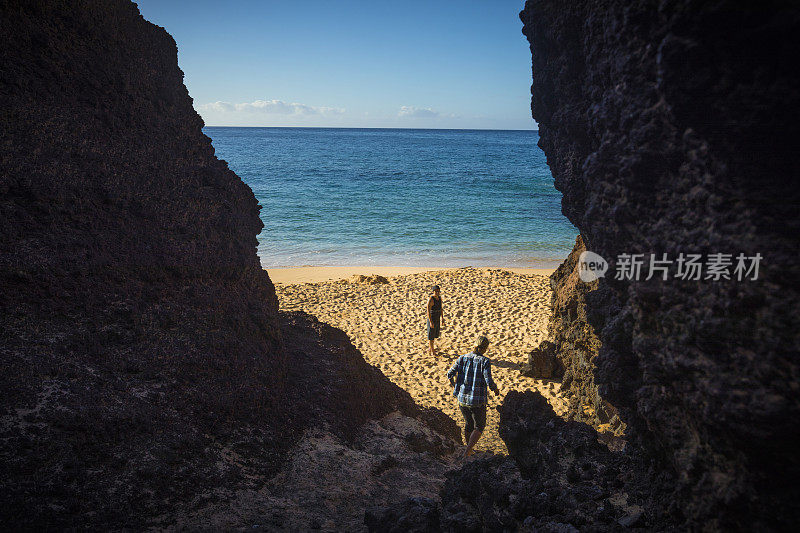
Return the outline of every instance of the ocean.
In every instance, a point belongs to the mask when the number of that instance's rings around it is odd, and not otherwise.
[[[537,146],[538,131],[205,127],[218,155],[250,186],[262,207],[261,216],[265,226],[259,237],[258,252],[264,267],[313,265],[354,266],[497,266],[547,268],[556,266],[570,253],[578,232],[561,213],[561,194],[556,190],[543,153]]]

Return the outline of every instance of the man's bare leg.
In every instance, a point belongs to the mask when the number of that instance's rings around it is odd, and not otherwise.
[[[462,460],[472,454],[474,447],[481,436],[482,435],[482,431],[475,429],[470,435],[468,443],[464,453],[462,457]]]

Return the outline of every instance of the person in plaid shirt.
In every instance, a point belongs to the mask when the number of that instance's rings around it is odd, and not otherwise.
[[[451,384],[454,388],[453,395],[457,397],[460,409],[465,419],[465,439],[467,446],[462,457],[464,459],[471,454],[485,427],[488,390],[492,390],[499,396],[499,390],[491,377],[491,360],[484,355],[489,345],[489,339],[481,335],[473,352],[460,356],[454,363],[447,374]]]

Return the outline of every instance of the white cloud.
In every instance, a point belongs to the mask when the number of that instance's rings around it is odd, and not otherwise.
[[[401,106],[401,107],[398,113],[398,117],[426,118],[431,118],[440,116],[440,113],[430,108],[418,108],[414,106]]]
[[[223,112],[228,111],[232,111],[235,109],[235,105],[225,102],[217,101],[217,102],[200,105],[198,106],[198,110],[215,111]]]
[[[219,101],[211,103],[203,104],[198,106],[198,111],[234,112],[279,114],[288,115],[337,115],[345,113],[345,109],[341,108],[311,106],[299,103],[287,103],[280,100],[256,100],[252,102],[240,103],[232,103]]]

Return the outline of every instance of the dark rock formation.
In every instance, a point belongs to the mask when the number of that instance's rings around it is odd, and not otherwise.
[[[370,532],[403,533],[433,533],[441,531],[438,502],[427,498],[410,498],[393,506],[368,510],[365,514],[364,523]]]
[[[333,421],[331,430],[345,438],[366,420],[397,409],[430,421],[448,436],[459,437],[457,426],[443,415],[419,411],[408,396],[365,362],[342,333],[297,316],[279,318],[274,288],[255,255],[256,237],[262,226],[253,192],[215,155],[182,81],[175,42],[164,30],[145,21],[131,1],[91,0],[76,2],[13,0],[1,2],[0,117],[0,386],[0,491],[3,495],[0,523],[7,529],[134,528],[168,525],[173,510],[199,504],[217,487],[251,486],[277,470],[284,453],[306,427]]]
[[[1,5],[3,62],[0,68],[0,145],[4,148],[0,165],[0,315],[2,319],[2,461],[6,473],[0,481],[11,523],[70,525],[72,518],[100,524],[127,516],[130,524],[137,524],[141,510],[167,502],[193,485],[219,483],[232,473],[209,469],[208,444],[215,438],[256,449],[265,465],[293,425],[279,409],[288,367],[281,348],[275,293],[253,250],[261,224],[254,194],[214,155],[210,140],[201,133],[202,122],[193,109],[177,65],[175,43],[165,31],[146,22],[131,2],[85,2],[74,6],[55,2],[11,2]]]
[[[620,409],[636,448],[677,479],[659,502],[677,526],[696,528],[784,528],[798,521],[800,464],[795,448],[800,436],[798,265],[795,257],[800,199],[796,145],[800,135],[800,97],[797,68],[800,10],[788,2],[770,2],[751,7],[728,1],[705,3],[686,0],[651,2],[616,0],[600,3],[529,0],[521,16],[533,56],[532,112],[540,127],[540,142],[563,198],[563,212],[580,230],[587,248],[610,260],[611,270],[584,299],[583,312],[603,343],[595,360],[595,378],[600,396]],[[734,267],[737,254],[763,256],[758,280],[679,280],[674,262],[666,279],[615,280],[616,257],[623,253],[677,259],[680,254],[733,254]],[[580,376],[585,397],[592,397],[591,379]]]
[[[523,475],[528,478],[540,478],[550,476],[557,478],[562,476],[568,479],[602,480],[613,476],[606,472],[606,463],[610,463],[611,453],[608,449],[598,442],[596,431],[588,425],[574,421],[565,421],[555,416],[545,398],[537,393],[529,392],[522,394],[512,391],[507,396],[502,406],[501,415],[501,434]]]
[[[525,493],[525,485],[514,462],[506,457],[497,455],[473,460],[449,476],[442,490],[441,526],[444,531],[478,532],[483,531],[513,531],[517,523],[524,519],[524,505],[520,505],[519,496]]]
[[[520,367],[520,372],[524,375],[536,379],[545,379],[549,380],[562,379],[565,369],[563,364],[556,354],[556,345],[550,341],[544,341],[536,348],[529,353],[527,362]]]
[[[442,491],[441,527],[448,531],[606,531],[620,529],[626,524],[655,529],[664,529],[665,525],[659,518],[645,513],[642,506],[651,492],[650,478],[645,483],[630,474],[645,466],[633,455],[613,453],[598,441],[598,433],[588,425],[574,421],[567,422],[556,416],[546,399],[538,393],[529,391],[524,393],[510,392],[500,410],[502,435],[513,458],[498,456],[476,460],[450,475]]]
[[[600,431],[611,431],[620,436],[626,428],[614,406],[600,396],[594,377],[595,363],[601,344],[587,314],[586,302],[589,294],[598,289],[598,280],[587,283],[580,280],[577,260],[586,249],[580,234],[573,249],[567,258],[551,276],[550,280],[553,291],[548,336],[553,341],[546,341],[530,354],[529,359],[555,356],[562,368],[556,378],[562,379],[561,389],[569,394],[570,401],[568,417],[591,425]]]

